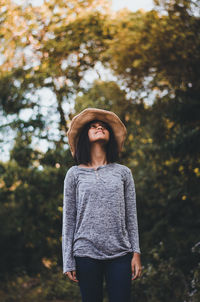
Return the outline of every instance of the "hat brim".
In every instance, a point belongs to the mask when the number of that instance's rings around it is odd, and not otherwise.
[[[123,147],[124,143],[127,133],[126,127],[125,126],[118,116],[113,112],[106,110],[95,108],[87,108],[75,116],[74,116],[72,120],[69,128],[67,132],[68,140],[68,141],[72,155],[73,157],[75,154],[75,150],[78,140],[79,135],[81,131],[85,124],[93,120],[97,119],[105,122],[109,124],[109,125],[112,129],[118,146],[118,151],[121,152]]]

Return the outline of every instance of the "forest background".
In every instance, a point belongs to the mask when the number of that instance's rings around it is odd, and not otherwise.
[[[132,283],[132,293],[133,301],[142,302],[196,302],[200,300],[200,215],[199,193],[200,161],[199,157],[200,137],[200,2],[189,0],[156,0],[154,9],[146,12],[142,10],[133,12],[126,9],[113,12],[109,1],[101,0],[76,1],[50,0],[36,7],[24,3],[19,5],[9,0],[1,0],[0,16],[0,148],[2,157],[9,145],[9,159],[0,161],[0,234],[1,238],[0,261],[0,302],[15,301],[28,302],[60,301],[77,302],[81,300],[77,284],[69,280],[62,272],[61,233],[63,197],[63,183],[66,172],[74,163],[68,145],[66,133],[73,116],[89,106],[113,111],[121,118],[127,128],[128,134],[120,162],[131,168],[136,186],[137,204],[142,265],[143,269],[142,277]],[[109,301],[105,292],[104,302]],[[95,79],[87,82],[88,77]]]

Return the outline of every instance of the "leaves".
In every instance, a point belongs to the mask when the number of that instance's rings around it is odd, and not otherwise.
[[[75,1],[49,0],[39,7],[33,7],[24,2],[22,7],[11,1],[3,1],[0,10],[0,52],[1,56],[0,75],[1,145],[3,150],[8,140],[12,142],[9,161],[0,163],[0,226],[2,242],[1,257],[1,278],[17,278],[21,270],[30,275],[48,271],[51,276],[49,286],[38,286],[38,292],[33,294],[34,302],[43,291],[43,299],[61,298],[72,289],[64,288],[62,282],[54,289],[57,270],[61,270],[60,236],[61,224],[63,179],[68,168],[74,163],[68,147],[66,133],[72,117],[89,106],[110,110],[116,113],[127,127],[127,136],[120,162],[131,168],[133,172],[136,186],[140,240],[144,270],[144,278],[135,284],[134,297],[141,301],[198,301],[198,271],[199,261],[193,246],[197,243],[199,224],[199,140],[199,101],[200,81],[199,66],[200,50],[199,17],[193,10],[195,3],[188,0],[164,1],[156,1],[155,9],[148,12],[122,10],[113,15],[106,0]],[[110,69],[118,80],[104,80],[104,69],[98,70],[98,66]],[[16,284],[8,286],[10,295],[19,286],[19,295],[23,290],[22,281],[15,280]],[[93,79],[86,86],[86,76],[95,69],[99,80]],[[13,137],[8,136],[13,130]]]

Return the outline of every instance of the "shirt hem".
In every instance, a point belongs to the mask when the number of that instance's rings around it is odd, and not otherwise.
[[[74,253],[74,257],[89,257],[94,259],[105,260],[113,259],[119,257],[123,256],[129,253],[133,253],[132,249],[131,251],[129,250],[130,251],[125,251],[114,255],[108,256],[104,256],[92,255],[92,254],[85,252],[87,253]]]

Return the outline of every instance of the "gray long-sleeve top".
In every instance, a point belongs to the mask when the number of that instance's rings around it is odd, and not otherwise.
[[[100,166],[96,169],[92,168],[79,167],[78,165],[72,166],[67,172],[64,181],[63,215],[62,236],[63,273],[77,269],[74,256],[85,256],[97,259],[110,259],[124,255],[129,252],[135,252],[140,253],[137,214],[135,185],[131,170],[127,166],[117,163],[108,163],[110,164]]]

